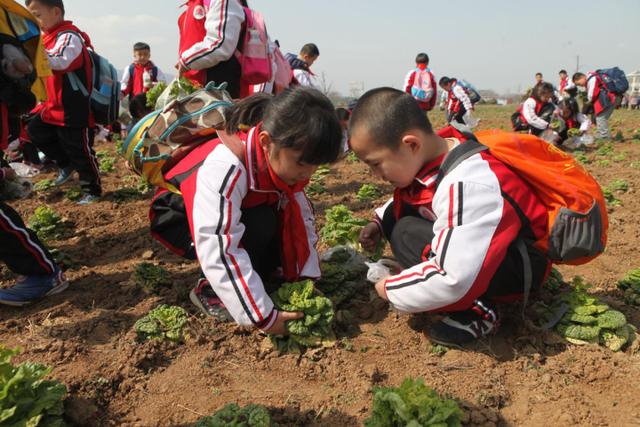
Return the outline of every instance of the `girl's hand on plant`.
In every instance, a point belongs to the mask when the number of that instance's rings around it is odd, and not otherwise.
[[[276,320],[275,321],[270,328],[264,330],[264,332],[270,335],[288,335],[288,331],[286,327],[286,321],[301,319],[305,314],[301,312],[282,312],[278,311]]]
[[[371,252],[375,251],[378,244],[382,237],[380,228],[377,223],[371,222],[364,227],[363,227],[360,233],[359,241],[365,251]]]

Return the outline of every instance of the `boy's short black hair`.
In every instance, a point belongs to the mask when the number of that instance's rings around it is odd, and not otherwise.
[[[586,74],[579,72],[577,72],[572,76],[572,80],[574,83],[578,80],[586,76],[584,75]]]
[[[537,77],[538,76],[543,77],[543,74],[540,72],[538,72],[534,75]]]
[[[566,70],[565,69],[561,69],[559,72],[559,74],[566,74],[564,75],[568,74]]]
[[[417,65],[418,64],[423,64],[428,65],[430,60],[428,55],[425,53],[419,53],[416,57],[415,61]]]
[[[307,55],[311,57],[317,57],[321,54],[317,46],[313,43],[309,43],[307,44],[306,44],[301,48],[300,53],[302,55]]]
[[[63,15],[65,14],[65,10],[63,0],[26,0],[26,6],[29,7],[34,1],[43,5],[47,6],[51,8],[57,7],[61,9]]]
[[[134,44],[133,49],[135,51],[151,50],[150,45],[146,43],[142,42],[138,42]]]
[[[439,86],[443,87],[441,86],[447,85],[453,81],[453,79],[445,76],[439,80]]]
[[[355,130],[364,129],[369,137],[374,139],[377,144],[388,147],[393,150],[398,148],[405,133],[412,130],[420,130],[428,134],[433,134],[433,127],[417,102],[411,95],[396,89],[388,87],[383,87],[368,91],[360,98],[356,107],[352,113],[349,128],[349,136],[353,135]]]

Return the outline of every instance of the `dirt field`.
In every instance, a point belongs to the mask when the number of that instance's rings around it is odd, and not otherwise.
[[[228,403],[260,403],[272,408],[276,419],[283,425],[344,426],[360,425],[369,412],[373,385],[397,385],[407,376],[420,376],[439,392],[459,399],[465,409],[465,422],[471,425],[566,426],[610,425],[617,426],[640,425],[640,354],[614,353],[602,347],[566,345],[552,334],[542,335],[523,326],[517,308],[508,309],[502,330],[495,336],[464,351],[450,350],[443,355],[434,354],[424,329],[432,319],[427,316],[399,317],[380,303],[368,304],[368,294],[355,299],[352,305],[358,330],[334,348],[309,352],[304,356],[279,356],[270,350],[263,335],[202,318],[189,303],[187,293],[198,277],[198,266],[174,256],[153,241],[148,233],[148,199],[118,203],[112,194],[129,174],[120,163],[115,172],[104,175],[105,199],[89,207],[78,207],[60,192],[11,203],[27,219],[37,207],[46,203],[74,224],[73,237],[51,243],[79,265],[66,273],[72,284],[68,291],[24,309],[0,308],[0,343],[25,349],[16,361],[31,360],[54,366],[53,375],[68,386],[67,415],[81,426],[186,426]],[[640,112],[616,112],[612,119],[614,132],[623,131],[624,141],[616,142],[613,154],[587,153],[588,168],[605,186],[618,177],[627,180],[630,191],[617,195],[622,204],[611,209],[608,252],[587,266],[560,268],[566,278],[579,274],[595,285],[590,290],[640,327],[640,310],[624,304],[615,284],[627,270],[640,267],[640,228],[637,214],[640,210],[640,139],[632,139],[640,125]],[[191,313],[192,338],[184,345],[157,343],[135,344],[133,322],[161,302],[181,305]],[[325,182],[328,192],[313,199],[321,225],[325,208],[343,202],[361,217],[369,218],[378,202],[358,202],[354,195],[362,183],[379,183],[360,162],[335,164]],[[173,286],[152,297],[136,289],[132,277],[136,264],[145,261],[160,264],[172,273]],[[481,128],[508,127],[511,108],[483,107],[479,112]],[[0,264],[0,286],[10,286],[14,276]],[[435,125],[442,125],[442,112],[435,112]],[[97,149],[115,151],[114,147],[102,143]]]

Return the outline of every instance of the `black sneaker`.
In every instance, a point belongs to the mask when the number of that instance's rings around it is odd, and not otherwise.
[[[428,333],[431,341],[445,346],[460,347],[493,333],[499,328],[499,320],[495,310],[480,301],[476,301],[471,309],[465,311],[452,313],[431,327]]]

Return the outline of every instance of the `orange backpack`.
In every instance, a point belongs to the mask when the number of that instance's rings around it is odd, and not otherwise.
[[[554,263],[576,265],[585,264],[601,254],[604,250],[607,242],[608,220],[606,205],[602,191],[598,183],[573,157],[538,137],[496,130],[479,131],[475,135],[463,134],[469,140],[461,146],[467,146],[460,155],[448,162],[444,162],[441,175],[445,175],[461,162],[472,155],[488,149],[492,155],[506,165],[531,186],[531,188],[548,211],[548,233],[533,244]]]

